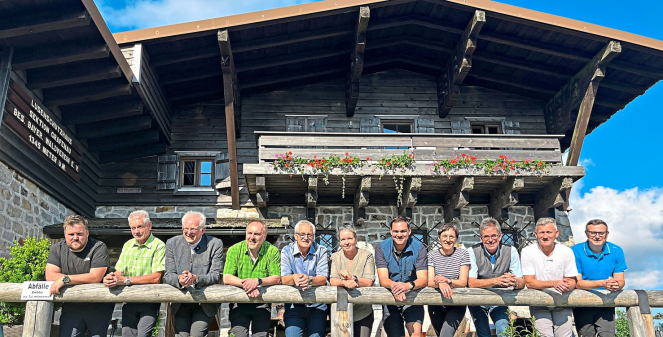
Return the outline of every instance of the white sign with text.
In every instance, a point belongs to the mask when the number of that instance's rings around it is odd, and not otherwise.
[[[40,300],[53,300],[53,295],[50,295],[49,292],[50,286],[55,282],[51,281],[27,281],[23,283],[23,287],[21,295],[21,300],[29,301]]]

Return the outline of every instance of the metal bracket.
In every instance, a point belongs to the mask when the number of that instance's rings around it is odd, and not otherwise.
[[[635,290],[636,293],[638,298],[638,303],[641,315],[650,315],[651,313],[651,308],[649,302],[648,297],[645,291],[643,290]]]
[[[348,295],[349,297],[347,290],[343,287],[337,287],[337,311],[347,311],[348,309]]]

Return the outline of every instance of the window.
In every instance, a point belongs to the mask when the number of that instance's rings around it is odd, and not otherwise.
[[[471,125],[471,133],[474,134],[501,134],[501,125],[496,123],[486,123],[472,122]]]
[[[181,187],[209,187],[213,186],[214,178],[214,158],[185,158],[187,157],[181,159]]]
[[[502,230],[503,235],[502,238],[502,243],[505,244],[515,247],[517,249],[519,248],[518,235],[518,233],[514,230]]]
[[[414,128],[413,127],[413,121],[409,120],[396,120],[392,121],[386,120],[381,120],[382,130],[383,133],[412,133]]]
[[[335,251],[338,246],[338,242],[335,230],[316,230],[316,241],[319,245],[327,247],[329,253],[328,258],[331,259],[331,254]]]
[[[411,234],[415,241],[416,240],[417,240],[423,244],[427,247],[428,247],[429,243],[429,238],[428,231],[425,229],[420,229],[412,228],[411,230]]]

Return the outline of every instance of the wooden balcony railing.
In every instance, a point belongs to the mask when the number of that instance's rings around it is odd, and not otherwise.
[[[500,135],[453,134],[430,133],[422,134],[334,133],[305,133],[255,131],[259,161],[264,162],[274,161],[276,155],[292,151],[295,156],[311,159],[315,156],[319,158],[335,154],[349,154],[363,159],[367,157],[378,159],[389,154],[401,154],[405,151],[414,154],[418,161],[428,161],[441,160],[464,153],[477,157],[479,161],[487,159],[497,159],[500,155],[509,154],[513,159],[522,160],[528,158],[532,160],[540,160],[551,163],[562,163],[559,139],[562,135],[524,135],[520,134]]]
[[[437,289],[429,288],[409,292],[405,301],[396,301],[389,290],[379,286],[358,288],[353,290],[337,287],[327,286],[315,287],[302,291],[294,287],[281,285],[260,288],[261,297],[251,299],[238,287],[222,285],[216,285],[203,288],[183,291],[164,284],[154,285],[120,286],[109,289],[100,284],[90,284],[72,286],[63,288],[62,294],[55,297],[54,302],[104,302],[109,303],[140,302],[201,303],[332,303],[332,336],[352,336],[352,329],[339,329],[353,321],[352,308],[353,304],[424,305],[463,306],[470,305],[543,306],[566,307],[626,307],[632,336],[643,337],[654,337],[654,330],[650,307],[663,307],[663,291],[624,290],[616,292],[575,290],[565,294],[560,294],[554,291],[482,289],[455,289],[451,299],[444,298]],[[53,312],[53,302],[44,301],[28,301],[23,336],[48,336]],[[5,283],[0,285],[0,302],[20,302],[22,284]],[[339,321],[339,315],[334,314],[339,311],[348,311],[348,321]]]

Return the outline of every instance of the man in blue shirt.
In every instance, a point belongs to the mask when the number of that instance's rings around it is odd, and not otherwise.
[[[375,253],[375,259],[380,285],[390,290],[397,301],[405,301],[407,292],[425,287],[428,282],[428,264],[426,247],[420,242],[412,239],[410,225],[404,216],[396,216],[391,223],[391,238],[386,239],[376,246]],[[424,311],[422,306],[406,305],[385,305],[384,310],[385,317],[383,327],[388,337],[398,337],[405,336],[405,327],[411,337],[421,337]]]
[[[516,248],[502,243],[502,237],[501,226],[497,220],[489,217],[482,220],[480,227],[480,243],[473,246],[468,250],[470,261],[470,268],[468,282],[470,288],[507,288],[522,289],[525,285],[520,259]],[[490,337],[491,333],[488,319],[489,315],[495,324],[496,335],[500,336],[506,329],[509,323],[508,306],[468,306],[479,337]]]
[[[314,286],[322,286],[326,284],[329,271],[328,266],[328,248],[315,243],[315,227],[310,221],[302,220],[297,223],[294,228],[296,241],[284,247],[281,253],[281,268],[282,284],[294,286],[304,290]],[[325,333],[327,313],[327,304],[289,304],[285,303],[284,321],[286,337],[299,337],[303,336],[316,337],[324,337]]]
[[[575,257],[579,275],[576,288],[588,290],[595,289],[606,289],[612,292],[621,290],[625,284],[624,274],[627,268],[623,251],[620,247],[607,241],[609,232],[608,226],[603,220],[594,219],[587,222],[585,233],[588,239],[586,242],[577,244],[572,247]],[[577,330],[580,336],[592,337],[597,336],[615,336],[616,331],[615,322],[615,308],[583,307],[573,308]]]

